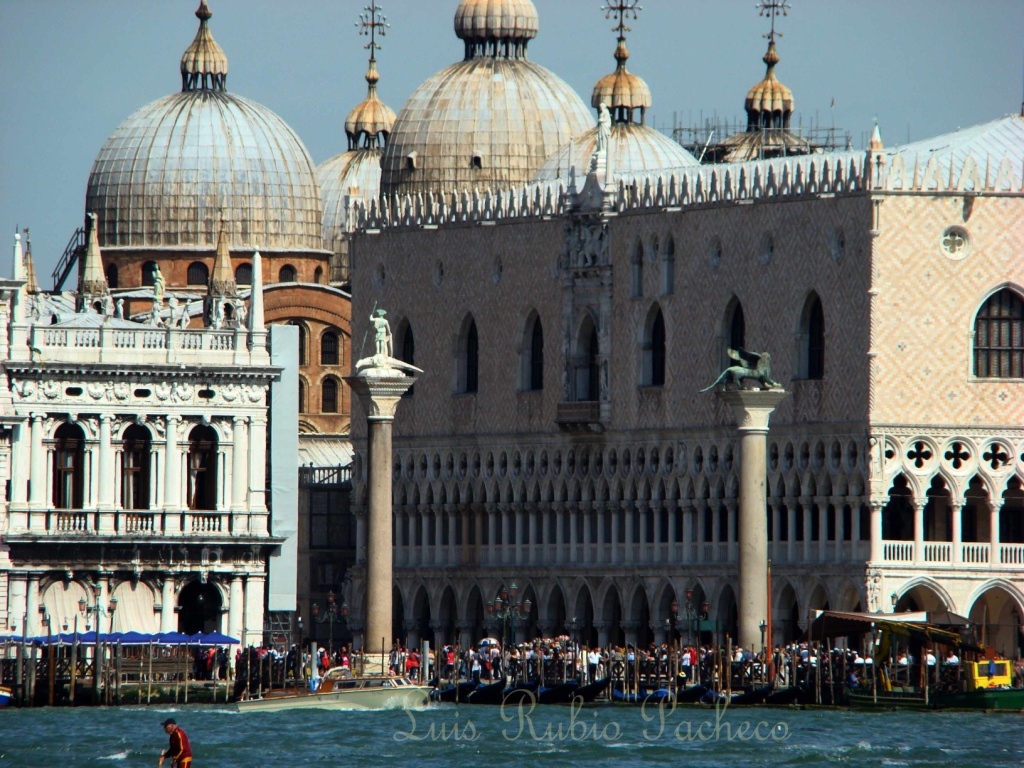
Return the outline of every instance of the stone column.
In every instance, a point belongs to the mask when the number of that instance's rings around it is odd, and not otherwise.
[[[363,368],[358,375],[345,377],[353,392],[360,400],[367,417],[367,489],[368,507],[366,579],[367,583],[364,646],[368,649],[390,648],[394,637],[392,626],[393,551],[392,546],[393,513],[392,506],[392,428],[396,410],[402,396],[416,380],[399,370],[386,366],[388,361],[379,355],[373,358],[373,365],[382,367]]]
[[[990,543],[991,549],[989,562],[990,566],[994,567],[1000,564],[1000,532],[999,528],[1000,522],[1000,500],[989,500],[990,526]]]
[[[244,584],[241,576],[234,576],[231,580],[229,590],[228,622],[227,635],[241,640],[243,627],[244,591]]]
[[[98,495],[97,504],[100,509],[104,510],[112,508],[114,503],[114,483],[113,448],[111,438],[111,415],[103,412],[99,417],[98,475]]]
[[[12,424],[11,443],[12,450],[11,469],[11,504],[22,505],[26,503],[28,496],[28,483],[30,468],[29,460],[30,454],[26,449],[27,445],[25,439],[26,426],[24,422]]]
[[[741,437],[741,452],[738,525],[739,533],[738,643],[746,648],[756,648],[760,643],[760,621],[768,619],[768,597],[766,587],[767,563],[766,498],[766,438],[771,414],[787,393],[780,390],[738,390],[720,394],[722,398],[733,410]]]
[[[956,500],[951,503],[951,522],[952,528],[951,561],[954,565],[962,563],[962,504]]]
[[[927,499],[915,497],[913,502],[914,512],[914,540],[913,555],[915,564],[924,562],[924,509],[927,503]],[[996,550],[993,546],[993,556]]]
[[[244,625],[241,638],[243,646],[254,645],[262,645],[263,636],[264,600],[266,576],[262,573],[248,574],[244,590]]]
[[[884,556],[883,531],[882,518],[883,510],[887,503],[887,499],[878,499],[872,498],[869,503],[870,507],[870,550],[869,561],[875,563],[881,563]]]
[[[178,427],[182,418],[176,414],[170,414],[166,418],[164,471],[165,469],[164,498],[165,507],[170,511],[177,511],[181,506],[181,459],[178,442]]]
[[[29,502],[30,507],[40,507],[46,505],[46,455],[43,444],[43,422],[46,414],[38,413],[31,413],[30,475]]]
[[[160,628],[160,632],[168,632],[175,631],[174,610],[175,606],[174,585],[174,578],[168,574],[164,579],[162,586],[161,597]]]
[[[247,418],[242,416],[236,416],[233,421],[234,430],[233,439],[232,468],[231,509],[238,511],[243,511],[247,509],[248,503],[247,493],[248,485],[248,441]]]

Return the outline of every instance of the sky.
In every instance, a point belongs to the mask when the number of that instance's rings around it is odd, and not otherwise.
[[[180,89],[179,58],[196,33],[195,0],[0,0],[0,228],[9,234],[0,256],[0,274],[9,275],[14,229],[29,227],[40,284],[51,287],[49,276],[74,229],[83,224],[85,190],[92,163],[109,134],[137,108]],[[797,121],[849,131],[855,147],[863,147],[876,117],[886,146],[921,139],[1021,111],[1024,79],[1024,0],[790,0],[788,15],[777,20],[779,63],[776,76],[794,92]],[[366,50],[356,22],[368,0],[210,0],[212,33],[229,58],[228,90],[270,107],[297,132],[317,165],[345,149],[344,118],[365,96]],[[703,117],[742,119],[745,92],[763,77],[768,23],[753,0],[646,0],[628,35],[629,69],[647,80],[654,98],[647,122],[670,133],[674,124],[697,125]],[[452,31],[457,0],[382,0],[389,25],[378,52],[379,96],[396,111],[427,76],[462,58],[462,45]],[[529,45],[529,57],[566,80],[588,105],[593,84],[614,69],[615,35],[599,0],[534,0],[541,21],[538,35]]]

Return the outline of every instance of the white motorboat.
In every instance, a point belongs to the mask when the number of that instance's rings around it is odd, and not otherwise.
[[[346,667],[336,667],[327,673],[316,690],[270,691],[260,698],[242,700],[236,703],[239,712],[267,712],[303,708],[330,709],[412,709],[426,706],[431,688],[404,677],[377,676],[355,677]]]

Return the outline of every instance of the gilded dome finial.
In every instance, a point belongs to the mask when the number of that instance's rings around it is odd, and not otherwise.
[[[627,71],[626,64],[629,54],[626,44],[626,33],[632,31],[625,21],[638,19],[638,12],[642,10],[638,0],[611,0],[600,9],[605,11],[605,19],[616,18],[616,24],[612,29],[617,35],[617,44],[614,56],[617,62],[616,71],[602,78],[593,89],[591,103],[596,110],[603,103],[607,105],[616,123],[628,123],[633,121],[633,109],[639,109],[639,123],[643,124],[646,109],[651,106],[651,96],[649,88],[643,79]]]
[[[200,4],[194,14],[200,21],[200,26],[193,41],[183,54],[180,65],[183,91],[202,90],[226,91],[226,78],[228,70],[228,61],[223,49],[216,43],[209,29],[208,22],[212,14],[205,0],[200,0]]]
[[[364,47],[370,51],[368,71],[365,76],[368,86],[367,98],[353,109],[346,118],[345,127],[350,151],[358,148],[361,141],[363,148],[383,147],[396,119],[394,112],[377,97],[376,88],[380,78],[376,66],[375,52],[382,49],[376,38],[386,36],[386,30],[390,27],[380,5],[372,0],[369,6],[365,6],[356,23],[360,35],[369,36],[370,40]]]
[[[769,17],[771,21],[770,31],[761,35],[769,41],[768,48],[762,59],[766,66],[765,77],[748,92],[745,107],[748,117],[748,131],[772,129],[788,129],[794,101],[791,90],[778,81],[775,75],[775,67],[780,60],[776,44],[776,37],[783,37],[782,33],[775,30],[775,20],[779,15],[787,16],[790,5],[788,0],[761,0],[759,15]]]

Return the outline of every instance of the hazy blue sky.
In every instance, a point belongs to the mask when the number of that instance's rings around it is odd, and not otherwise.
[[[0,0],[0,227],[5,233],[0,268],[7,276],[14,226],[30,227],[41,284],[50,287],[49,275],[72,230],[83,223],[85,190],[92,162],[108,135],[135,109],[180,89],[179,59],[197,31],[196,0]],[[905,143],[1020,111],[1024,81],[1024,0],[794,0],[788,16],[780,19],[778,78],[794,91],[798,116],[848,130],[860,148],[876,115],[886,144]],[[343,122],[348,111],[365,96],[366,51],[354,25],[367,0],[210,0],[212,32],[230,60],[228,89],[273,109],[299,134],[317,164],[345,149]],[[746,91],[762,77],[767,21],[759,16],[753,0],[647,0],[628,40],[630,69],[646,79],[653,93],[652,124],[669,132],[676,114],[684,124],[696,123],[701,114],[740,117]],[[381,3],[391,25],[378,58],[380,97],[397,112],[413,89],[429,75],[463,56],[452,29],[456,0],[393,0]],[[530,58],[564,78],[588,102],[593,83],[614,69],[615,38],[597,0],[534,0],[540,15],[540,32],[529,48]]]

